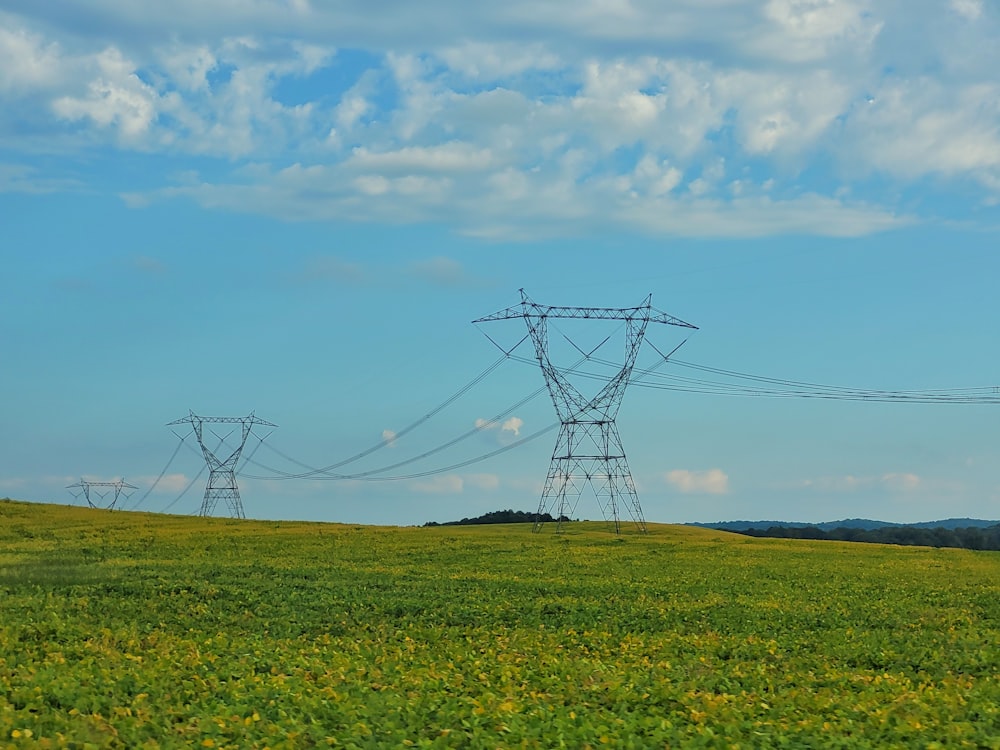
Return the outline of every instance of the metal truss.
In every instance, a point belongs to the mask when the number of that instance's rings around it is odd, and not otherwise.
[[[245,518],[243,507],[235,474],[237,466],[249,436],[256,425],[276,427],[274,424],[257,417],[252,413],[245,417],[215,417],[199,416],[190,411],[189,416],[171,422],[168,426],[186,423],[190,424],[196,436],[210,473],[199,515],[204,516],[211,516],[219,500],[225,501],[233,518]],[[219,458],[204,442],[204,424],[238,424],[241,428],[241,437],[239,445],[225,458]],[[220,438],[220,443],[224,444],[226,438]]]
[[[88,505],[93,508],[103,507],[93,502],[92,495],[99,497],[103,502],[113,490],[112,501],[104,507],[109,510],[113,510],[121,496],[130,497],[138,488],[126,482],[122,479],[111,482],[97,482],[82,479],[77,483],[67,487],[75,497],[83,495]],[[73,489],[80,489],[79,493],[72,493]]]
[[[542,516],[552,507],[560,530],[563,521],[574,511],[585,486],[591,485],[605,518],[613,522],[616,533],[620,533],[620,510],[623,505],[640,531],[645,532],[646,526],[635,487],[615,422],[648,325],[657,323],[696,329],[693,325],[651,307],[651,294],[639,306],[630,308],[565,307],[540,305],[531,300],[521,289],[521,304],[478,319],[474,323],[523,318],[534,346],[534,351],[561,425],[537,512],[534,531],[540,530]],[[567,378],[568,371],[553,364],[549,356],[548,320],[553,318],[625,321],[624,363],[596,395],[589,397],[580,392]]]

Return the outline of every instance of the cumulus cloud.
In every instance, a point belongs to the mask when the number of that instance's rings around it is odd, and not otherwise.
[[[517,417],[511,417],[503,422],[500,428],[502,432],[509,432],[515,437],[520,436],[520,429],[524,424],[523,420]]]
[[[502,421],[493,421],[480,418],[476,419],[474,425],[478,430],[495,433],[498,441],[507,444],[520,436],[524,421],[518,417],[514,416]]]
[[[59,46],[56,42],[46,41],[41,35],[29,32],[22,28],[5,28],[0,25],[0,93],[23,93],[52,86],[62,75],[62,56]]]
[[[712,494],[716,495],[729,493],[729,476],[719,468],[701,471],[695,471],[679,469],[672,470],[665,475],[667,482],[684,494]]]
[[[357,0],[331,5],[266,0],[237,9],[219,0],[180,0],[170,11],[129,14],[101,4],[98,36],[70,23],[69,0],[55,0],[3,13],[0,31],[0,126],[8,142],[57,144],[66,151],[107,148],[230,160],[210,178],[171,186],[169,176],[120,189],[132,206],[183,196],[209,210],[261,213],[289,220],[441,222],[468,236],[515,238],[587,233],[597,226],[658,236],[761,236],[784,233],[856,236],[891,229],[909,222],[892,198],[926,175],[978,188],[982,203],[1000,198],[1000,92],[992,81],[998,54],[980,42],[1000,32],[981,0],[957,0],[914,8],[856,0],[782,0],[663,4],[584,2],[570,15],[520,0],[499,7],[432,2],[374,16]],[[455,283],[454,267],[425,269],[443,283]],[[345,63],[338,49],[361,51],[363,63]],[[952,52],[972,48],[985,50],[976,57]],[[885,179],[904,189],[885,191]],[[900,27],[917,36],[902,41]]]
[[[58,116],[71,121],[87,118],[100,127],[113,127],[124,141],[137,140],[148,131],[157,114],[159,96],[153,88],[141,80],[135,73],[136,64],[124,57],[118,49],[111,47],[98,54],[94,60],[98,74],[88,85],[84,96],[62,96],[52,103],[53,110]]]

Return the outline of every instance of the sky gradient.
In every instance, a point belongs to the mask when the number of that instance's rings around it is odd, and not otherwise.
[[[252,411],[278,425],[253,460],[291,474],[300,469],[268,446],[309,465],[329,465],[377,444],[383,447],[342,470],[362,473],[418,456],[481,424],[477,434],[389,475],[431,472],[494,451],[555,421],[547,394],[505,412],[543,384],[538,367],[510,359],[440,413],[397,441],[391,436],[447,400],[501,356],[483,331],[508,348],[525,334],[521,320],[474,327],[470,321],[519,302],[520,288],[541,304],[630,307],[652,294],[652,305],[700,327],[676,354],[686,362],[797,381],[891,391],[999,385],[1000,365],[995,333],[1000,217],[1000,9],[983,1],[741,0],[594,0],[573,4],[515,1],[487,7],[444,0],[384,3],[377,14],[362,2],[184,0],[153,6],[133,0],[7,0],[0,7],[0,279],[1,497],[74,503],[65,485],[123,477],[140,488],[141,510],[195,512],[204,489],[200,458],[184,446],[149,493],[179,441],[164,425],[189,413],[238,416]],[[669,522],[763,519],[821,521],[860,516],[900,522],[960,517],[1000,518],[1000,451],[995,404],[892,404],[703,395],[635,386],[627,392],[618,423],[647,520]],[[459,518],[501,508],[536,509],[556,434],[464,468],[393,481],[240,480],[247,516],[402,524]],[[599,323],[558,327],[588,351],[611,335],[600,355],[621,357],[621,329]],[[658,325],[647,336],[664,353],[686,338],[684,330]],[[553,352],[569,364],[575,352],[556,334]],[[600,518],[595,501],[584,497],[577,515]],[[648,346],[639,366],[658,362]],[[251,463],[246,474],[274,475]]]

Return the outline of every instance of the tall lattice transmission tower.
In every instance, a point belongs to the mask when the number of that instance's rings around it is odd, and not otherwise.
[[[256,417],[252,412],[247,417],[215,417],[199,416],[190,411],[189,416],[170,422],[168,426],[186,423],[190,424],[197,439],[210,473],[199,515],[204,516],[211,516],[219,500],[225,500],[233,517],[245,518],[244,512],[235,474],[238,463],[250,434],[256,425],[276,427],[274,424]],[[204,433],[206,424],[228,424],[241,425],[241,438],[238,446],[226,458],[220,458],[205,444]],[[219,447],[225,446],[225,437],[219,437]]]
[[[101,507],[94,502],[92,495],[99,497],[103,502],[108,495],[113,493],[112,499],[105,509],[112,510],[123,495],[127,500],[138,488],[121,479],[111,482],[90,481],[81,478],[80,482],[67,487],[75,497],[83,495],[88,505],[93,508]],[[79,492],[74,493],[73,489],[79,489]]]
[[[649,323],[659,323],[693,329],[697,327],[651,307],[651,294],[639,306],[630,308],[563,307],[540,305],[532,301],[521,289],[522,303],[478,319],[474,323],[523,318],[534,346],[534,350],[561,425],[537,512],[534,531],[541,529],[541,517],[552,507],[558,526],[574,511],[584,488],[590,484],[606,518],[613,521],[616,534],[620,532],[620,506],[624,506],[641,532],[646,532],[646,525],[633,480],[615,421]],[[568,379],[569,369],[555,366],[549,356],[548,321],[555,318],[624,321],[625,341],[624,364],[593,397],[584,396]]]

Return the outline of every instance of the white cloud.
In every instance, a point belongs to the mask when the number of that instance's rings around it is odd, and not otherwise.
[[[71,121],[88,118],[101,127],[115,126],[124,140],[134,141],[147,132],[156,116],[158,95],[153,88],[142,81],[135,73],[135,64],[125,58],[118,49],[111,47],[98,54],[95,59],[98,75],[89,83],[86,95],[81,97],[63,96],[52,102],[52,109],[60,117]]]
[[[520,430],[524,423],[523,420],[517,417],[512,417],[503,422],[500,428],[502,432],[509,432],[515,437],[520,436]]]
[[[345,164],[346,168],[367,171],[391,172],[399,174],[411,174],[415,172],[459,172],[467,170],[481,170],[490,166],[492,158],[488,149],[478,149],[470,144],[453,142],[431,147],[407,147],[393,151],[377,153],[368,151],[365,147],[357,147]]]
[[[191,481],[191,478],[182,473],[170,473],[163,476],[156,485],[155,493],[178,493],[184,490]],[[146,489],[150,488],[157,479],[157,476],[147,475],[142,475],[129,480],[132,484]]]
[[[84,187],[83,183],[74,178],[52,178],[44,176],[38,168],[21,164],[8,164],[0,163],[0,193],[10,192],[15,193],[40,194],[59,192],[77,191]]]
[[[465,483],[462,477],[457,475],[443,475],[412,482],[408,485],[413,491],[424,494],[459,494],[463,492]]]
[[[490,81],[529,72],[558,70],[564,65],[559,57],[539,43],[528,44],[507,42],[495,43],[466,40],[460,45],[445,48],[437,54],[454,71],[465,77]]]
[[[990,81],[954,87],[928,78],[911,80],[890,80],[874,95],[875,101],[872,105],[860,108],[845,126],[852,137],[842,148],[849,148],[873,168],[885,173],[911,179],[934,173],[947,177],[966,175],[984,181],[1000,177],[1000,86]]]
[[[336,167],[304,167],[297,165],[248,183],[240,182],[175,186],[146,195],[151,200],[185,196],[210,209],[262,214],[291,220],[420,221],[439,220],[452,222],[457,230],[475,236],[520,238],[579,234],[589,229],[608,226],[655,235],[707,236],[760,236],[793,233],[839,236],[858,236],[895,228],[913,222],[912,217],[898,216],[875,205],[807,193],[784,199],[769,195],[765,185],[746,184],[737,200],[714,196],[708,186],[697,196],[642,195],[615,181],[593,181],[580,185],[558,175],[506,172],[501,180],[474,183],[412,180],[406,185],[380,177],[365,178],[364,194],[376,200],[361,200],[347,188]]]
[[[62,75],[61,53],[58,43],[45,41],[40,35],[30,33],[23,29],[0,26],[0,93],[5,92],[22,93],[52,86]]]
[[[118,189],[132,207],[173,196],[188,196],[208,210],[262,213],[288,220],[442,222],[471,236],[516,238],[588,233],[597,227],[665,235],[868,234],[902,225],[893,192],[871,181],[886,178],[903,186],[928,174],[978,188],[984,204],[1000,198],[1000,96],[993,74],[1000,53],[954,54],[997,32],[995,19],[976,0],[953,0],[947,8],[920,10],[918,27],[901,7],[862,0],[786,0],[661,4],[585,2],[570,16],[547,3],[510,2],[501,8],[430,3],[417,9],[401,4],[375,18],[358,2],[289,5],[269,0],[235,9],[220,0],[180,0],[170,11],[131,12],[106,0],[96,0],[89,11],[102,19],[100,37],[65,25],[64,0],[4,14],[0,40],[0,129],[20,143],[75,150],[107,146],[180,156],[201,155],[231,160],[208,180],[157,189],[131,184]],[[336,48],[361,49],[371,56],[366,67],[350,68]],[[311,75],[336,70],[339,88]],[[906,21],[916,40],[895,38]],[[947,37],[928,36],[936,24]],[[956,14],[977,24],[954,23]]]
[[[969,20],[974,21],[980,18],[983,13],[983,4],[982,0],[950,0],[950,5],[953,10],[960,15]]]
[[[204,45],[190,46],[177,45],[166,49],[160,53],[159,58],[170,80],[174,82],[180,88],[193,92],[204,92],[209,90],[208,74],[219,66],[219,60],[209,47]]]
[[[494,421],[478,418],[474,421],[476,429],[486,432],[495,432],[497,441],[503,444],[508,444],[520,436],[524,421],[518,417],[514,416],[502,421]]]
[[[798,63],[827,59],[838,50],[851,49],[857,54],[865,51],[882,29],[882,23],[868,10],[869,3],[856,0],[769,0],[764,9],[764,16],[773,25],[754,42],[759,50],[768,56]]]
[[[895,492],[911,492],[924,487],[924,481],[916,474],[905,472],[888,472],[880,475],[844,475],[804,480],[800,485],[803,489],[810,489],[825,492],[851,493],[874,488],[880,488]]]
[[[729,493],[729,476],[719,468],[702,471],[694,471],[678,469],[667,472],[665,477],[668,482],[681,492],[687,494],[711,494],[716,495]]]
[[[395,443],[397,436],[396,432],[392,430],[388,429],[384,429],[381,434],[382,440],[390,447],[395,447]]]
[[[500,480],[498,476],[494,474],[485,473],[465,475],[464,480],[469,485],[478,489],[489,490],[494,490],[499,488],[500,484]]]

